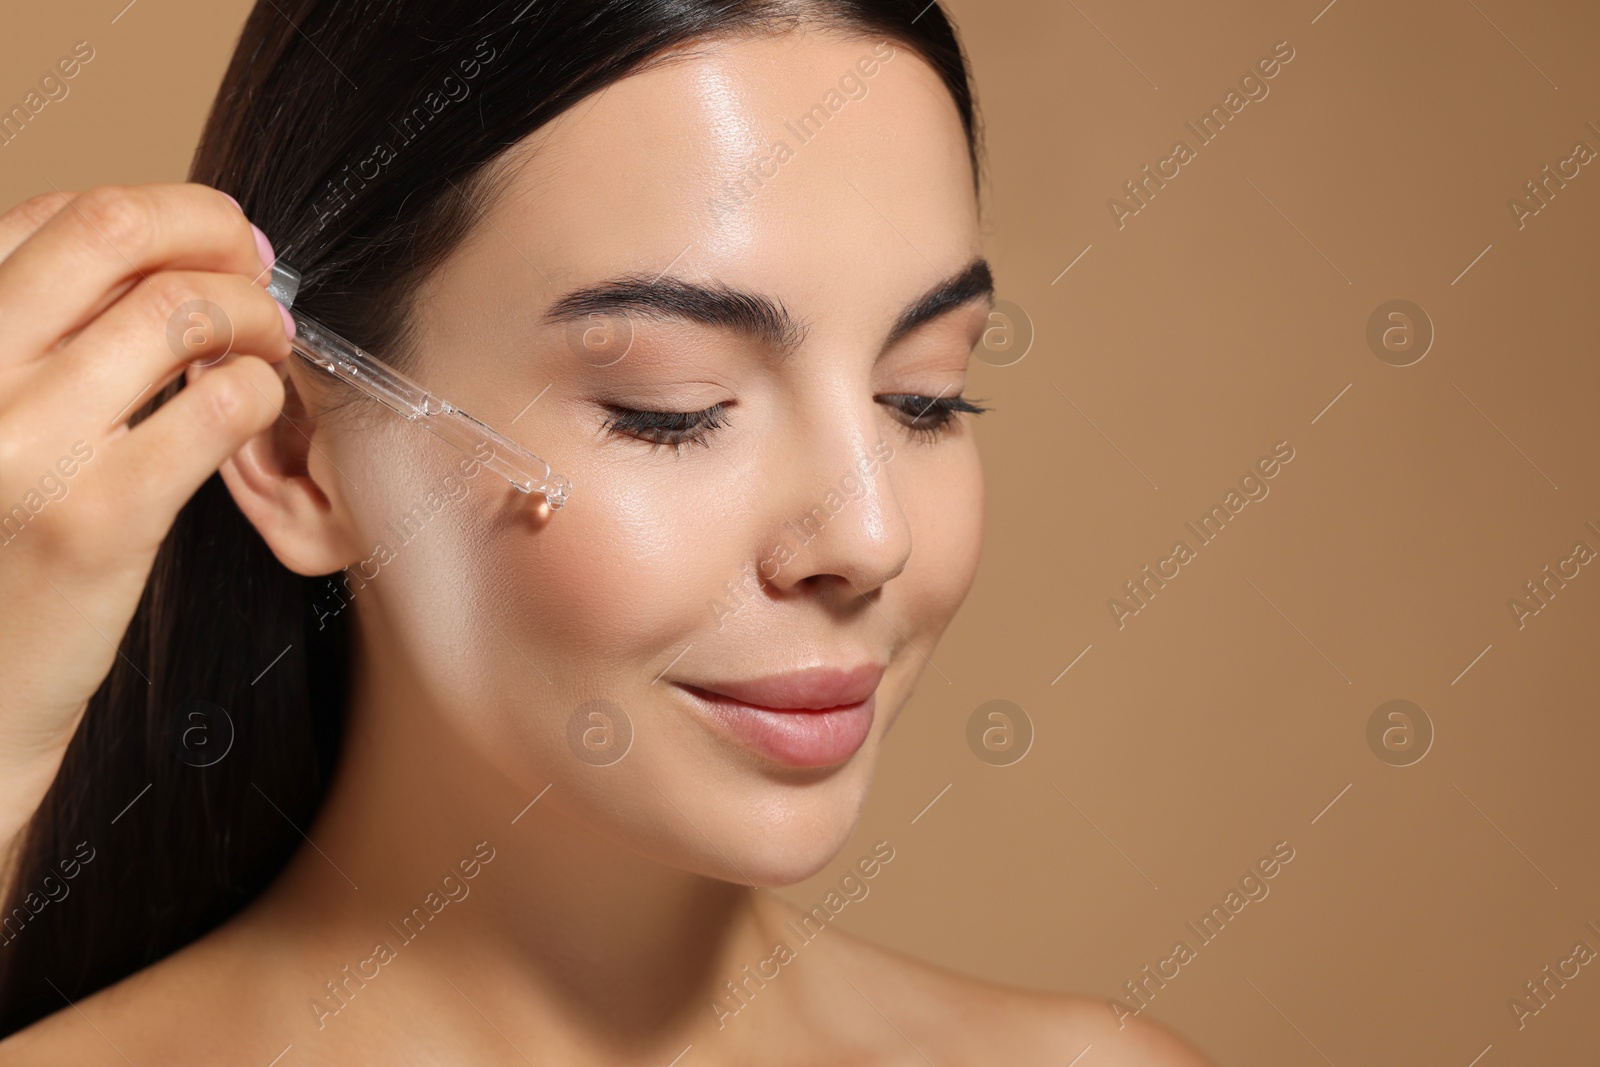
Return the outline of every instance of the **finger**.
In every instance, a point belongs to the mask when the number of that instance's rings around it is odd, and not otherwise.
[[[275,369],[261,359],[246,355],[215,367],[185,387],[130,431],[101,447],[106,459],[99,472],[111,484],[121,485],[140,502],[140,511],[153,521],[145,535],[159,541],[181,507],[219,466],[255,435],[269,428],[281,412],[286,390]]]
[[[0,262],[4,262],[20,244],[78,195],[75,191],[52,191],[31,198],[15,206],[0,216]]]
[[[76,435],[98,441],[138,410],[130,398],[151,396],[187,366],[208,367],[218,366],[228,357],[247,353],[275,363],[290,355],[287,314],[266,292],[240,275],[193,271],[161,271],[135,287],[44,364],[13,410],[61,425],[75,425]]]
[[[123,296],[128,290],[141,283],[144,279],[138,276],[131,276],[124,279],[103,295],[83,318],[80,328],[101,314]],[[263,273],[254,280],[263,288],[270,284],[271,278],[270,273]],[[257,238],[258,254],[266,255],[262,248],[266,238],[254,230],[252,232]],[[63,345],[75,335],[75,331],[66,335],[56,344]],[[237,208],[237,200],[224,194],[226,198]]]
[[[142,281],[162,269],[206,270],[241,274],[265,285],[267,267],[253,227],[226,196],[214,189],[193,183],[100,186],[78,195],[34,232],[0,266],[0,313],[7,313],[9,348],[23,359],[41,357],[63,337],[82,328],[104,302],[105,294],[131,279]]]

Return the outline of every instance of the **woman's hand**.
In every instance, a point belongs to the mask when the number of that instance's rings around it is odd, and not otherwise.
[[[89,699],[108,674],[144,587],[156,553],[182,505],[219,465],[278,416],[285,394],[278,363],[290,354],[287,314],[265,293],[272,249],[229,197],[206,186],[189,183],[98,187],[84,193],[52,193],[29,200],[0,216],[0,852],[5,851],[32,816],[52,782]],[[191,384],[130,431],[127,419],[182,371]]]

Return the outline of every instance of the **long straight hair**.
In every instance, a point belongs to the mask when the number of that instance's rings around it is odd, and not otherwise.
[[[414,358],[406,313],[417,286],[458,244],[495,190],[492,163],[514,144],[594,92],[700,43],[810,27],[904,44],[929,63],[949,90],[964,126],[976,184],[981,182],[981,139],[963,51],[944,11],[929,0],[261,0],[248,17],[197,147],[189,178],[231,193],[304,278],[297,308],[402,367]],[[338,759],[350,682],[345,616],[312,613],[326,580],[296,575],[279,563],[214,473],[182,509],[161,547],[114,666],[91,699],[54,782],[19,842],[0,926],[0,1037],[171,954],[236,914],[281,872],[321,805]],[[133,417],[138,422],[183,388],[181,375]]]

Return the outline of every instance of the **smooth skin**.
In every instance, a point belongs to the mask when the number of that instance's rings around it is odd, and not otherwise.
[[[811,32],[697,47],[695,55],[622,80],[510,151],[499,187],[452,258],[424,285],[414,310],[420,381],[529,446],[574,482],[570,504],[554,513],[489,474],[456,480],[458,454],[390,417],[359,424],[305,418],[308,438],[265,424],[273,367],[259,366],[261,409],[241,390],[226,434],[216,405],[195,401],[168,419],[208,442],[234,499],[286,567],[313,576],[364,565],[366,580],[348,599],[358,648],[345,758],[306,846],[258,902],[199,942],[0,1044],[0,1064],[273,1062],[371,1064],[1038,1064],[1207,1066],[1200,1053],[1150,1021],[1117,1024],[1103,999],[1019,991],[932,967],[832,930],[800,946],[783,924],[798,912],[771,891],[822,871],[851,839],[885,735],[970,586],[982,544],[983,479],[969,414],[929,441],[884,396],[958,396],[989,305],[979,296],[886,345],[901,311],[981,254],[977,205],[958,115],[932,69],[901,47],[814,139],[798,146],[783,122],[811,110],[875,42]],[[740,679],[814,664],[887,663],[868,740],[841,764],[803,771],[771,762],[720,735],[673,683]],[[595,360],[542,313],[566,292],[626,273],[764,293],[805,328],[787,356],[742,331],[637,314],[625,357]],[[49,637],[79,683],[8,714],[60,746],[109,657],[81,620],[57,611]],[[120,633],[143,574],[47,556],[63,592],[101,597],[100,629]],[[617,408],[688,413],[725,403],[721,427],[676,451],[605,425]],[[594,698],[625,708],[634,737],[624,758],[598,767],[568,743],[568,721]],[[6,450],[30,448],[23,471],[48,461],[74,436],[68,402],[35,403],[30,423],[0,422]],[[785,532],[885,442],[894,450],[816,537],[801,544]],[[78,393],[76,373],[45,353],[75,315],[30,315],[32,365],[40,392]],[[203,467],[181,447],[190,466],[171,476],[165,511],[132,493],[122,503],[152,548]],[[126,369],[157,316],[148,316],[108,341],[99,374],[136,390],[148,368]],[[735,1014],[712,1007],[782,939],[795,956]],[[787,537],[795,551],[725,618],[710,606]],[[781,137],[795,150],[753,194],[712,204]],[[203,189],[111,191],[168,213],[205,202]],[[410,942],[392,928],[433,892],[456,893]],[[433,492],[425,528],[396,544],[394,522]],[[94,516],[59,507],[66,542],[90,539]],[[881,901],[903,892],[891,862],[873,885]],[[0,309],[23,282],[0,266]],[[40,241],[32,271],[64,254]],[[166,224],[122,233],[133,244],[168,230]],[[270,357],[282,353],[282,333],[255,341]]]

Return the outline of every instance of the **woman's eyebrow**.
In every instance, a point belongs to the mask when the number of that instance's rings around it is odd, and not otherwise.
[[[885,342],[886,348],[923,323],[980,298],[992,306],[995,296],[995,289],[990,266],[982,256],[978,256],[959,272],[934,286],[902,313]]]
[[[651,277],[633,273],[576,289],[557,299],[541,316],[544,324],[555,325],[584,320],[596,315],[637,314],[644,318],[686,321],[747,335],[784,357],[798,348],[806,337],[807,327],[794,319],[781,301],[760,293],[733,288],[721,282],[701,283],[674,277]],[[925,322],[980,298],[993,302],[994,286],[990,264],[980,255],[956,273],[932,287],[902,311],[884,343],[885,348]]]

